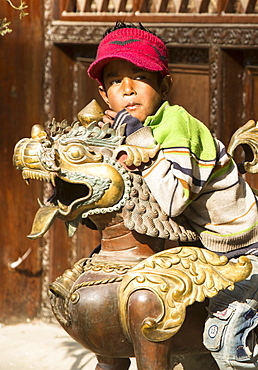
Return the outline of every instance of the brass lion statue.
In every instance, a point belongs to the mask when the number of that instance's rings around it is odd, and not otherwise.
[[[116,159],[124,140],[124,126],[115,131],[107,125],[99,128],[98,121],[102,114],[88,114],[89,107],[78,115],[79,120],[69,126],[65,120],[60,123],[53,120],[46,131],[41,125],[33,125],[30,138],[21,139],[14,148],[14,166],[21,171],[25,181],[32,179],[50,182],[53,188],[53,194],[46,204],[41,203],[35,218],[29,238],[39,238],[49,229],[56,218],[61,219],[66,225],[69,237],[75,233],[79,223],[100,231],[102,247],[88,258],[83,258],[50,285],[50,299],[53,311],[58,321],[68,334],[83,346],[96,354],[98,362],[95,370],[127,370],[130,366],[130,357],[136,357],[138,370],[171,370],[177,362],[183,363],[184,369],[217,369],[217,365],[202,344],[202,334],[205,319],[207,315],[205,299],[215,296],[221,289],[234,289],[234,283],[246,279],[251,272],[251,262],[244,256],[240,257],[237,263],[230,262],[227,258],[197,247],[182,246],[184,242],[197,241],[198,237],[183,217],[172,219],[161,210],[140,173],[131,171]],[[151,149],[137,153],[139,161],[154,161],[159,148]],[[237,133],[231,144],[231,152],[235,150],[235,143],[246,142],[245,135],[241,142],[242,131]],[[181,244],[168,249],[168,241]],[[127,162],[132,162],[129,149],[127,153]],[[255,124],[249,123],[248,130],[253,129]]]

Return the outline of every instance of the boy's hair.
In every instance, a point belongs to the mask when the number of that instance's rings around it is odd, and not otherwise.
[[[129,22],[117,21],[115,25],[111,27],[108,28],[105,32],[103,36],[103,38],[109,34],[111,32],[119,29],[126,28],[136,28],[150,33],[155,35],[155,32],[151,31],[142,25],[142,23],[140,22],[137,24],[136,24]]]
[[[90,77],[97,80],[101,86],[103,83],[103,69],[108,62],[119,59],[128,61],[134,64],[144,70],[155,72],[160,72],[162,77],[169,74],[168,67],[168,52],[165,43],[153,33],[146,29],[140,22],[138,27],[131,23],[126,23],[118,21],[114,27],[107,29],[101,42],[98,47],[96,59],[87,70]]]

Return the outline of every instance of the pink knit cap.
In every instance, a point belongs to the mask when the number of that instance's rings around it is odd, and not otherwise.
[[[96,60],[91,65],[88,70],[88,73],[90,77],[97,80],[101,85],[103,84],[102,77],[102,72],[105,65],[112,60],[119,59],[125,60],[130,62],[142,69],[155,72],[159,71],[163,77],[169,73],[168,68],[168,51],[163,41],[156,36],[146,31],[136,28],[122,28],[111,32],[105,36],[99,45],[97,52]]]

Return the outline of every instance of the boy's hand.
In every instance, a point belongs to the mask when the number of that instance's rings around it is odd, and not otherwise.
[[[117,159],[121,163],[128,169],[132,171],[135,170],[142,170],[148,167],[153,163],[152,159],[156,156],[160,149],[160,145],[156,143],[156,141],[154,138],[150,127],[143,127],[133,133],[126,138],[125,144],[119,145],[113,152],[113,157]]]
[[[119,112],[116,112],[112,110],[106,110],[101,123],[100,121],[98,124],[101,128],[104,124],[108,123],[112,128],[116,129],[123,124],[126,123],[125,136],[128,136],[134,132],[142,128],[143,124],[135,117],[134,117],[127,112],[125,108]]]
[[[100,120],[98,123],[99,128],[100,127],[101,127],[105,126],[103,125],[108,123],[111,128],[113,124],[116,116],[117,114],[117,112],[110,110],[106,110],[104,113],[104,115],[101,122]]]
[[[116,114],[112,127],[115,129],[116,129],[126,123],[125,134],[126,137],[142,128],[143,126],[143,124],[137,119],[139,118],[134,117],[130,114],[128,113],[126,109],[123,109]],[[110,112],[112,114],[113,112],[111,111],[107,111]]]
[[[118,113],[112,110],[107,110],[104,112],[105,114],[103,118],[103,123],[109,123],[111,127],[112,126],[116,117],[117,114]]]

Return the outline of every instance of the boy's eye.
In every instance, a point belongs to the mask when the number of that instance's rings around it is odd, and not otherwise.
[[[141,80],[146,79],[146,76],[142,75],[138,75],[140,76],[136,76],[135,79],[137,80]]]
[[[113,85],[119,84],[121,81],[120,79],[115,79],[111,81],[110,84]]]

